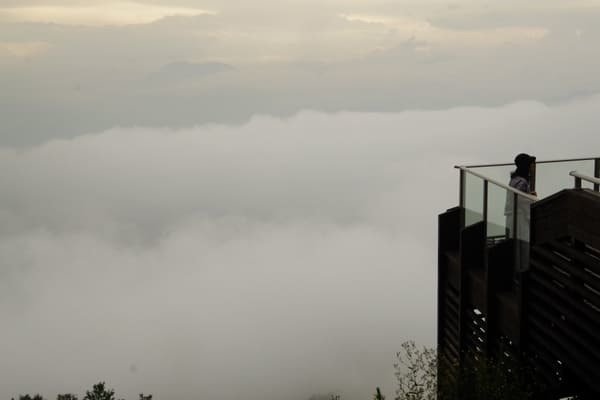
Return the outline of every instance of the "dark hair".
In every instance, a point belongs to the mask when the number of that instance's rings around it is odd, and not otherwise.
[[[517,168],[516,170],[512,172],[511,177],[512,179],[516,176],[522,177],[528,181],[530,180],[530,168],[532,157],[525,153],[520,153],[515,157],[514,162]]]

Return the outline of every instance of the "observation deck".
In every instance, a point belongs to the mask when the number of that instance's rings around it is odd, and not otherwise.
[[[506,184],[515,168],[513,163],[459,166],[459,205],[439,215],[438,258],[438,347],[440,367],[460,364],[467,354],[477,354],[500,361],[525,361],[533,367],[536,377],[546,388],[539,398],[554,399],[576,395],[583,399],[600,399],[600,157],[561,160],[537,161],[532,162],[530,185],[536,196],[515,189]]]

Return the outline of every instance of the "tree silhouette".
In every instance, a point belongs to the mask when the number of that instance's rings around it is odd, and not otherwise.
[[[99,382],[93,386],[92,391],[86,391],[86,394],[83,400],[115,400],[115,391],[112,389],[107,389],[105,382]]]
[[[60,394],[58,395],[57,396],[57,400],[78,400],[78,398],[76,395],[72,394]]]
[[[32,397],[31,395],[27,394],[23,395],[19,395],[19,400],[46,400],[39,394],[37,394]],[[15,399],[10,399],[13,400]]]
[[[373,397],[374,400],[385,400],[385,396],[383,395],[382,394],[379,387],[377,387],[376,390],[376,392]]]
[[[116,398],[114,389],[108,389],[105,382],[100,382],[92,386],[92,391],[86,391],[86,393],[82,400],[124,400]],[[58,394],[55,400],[78,400],[77,395],[70,393]],[[28,394],[20,395],[17,400],[46,400],[39,394],[32,396]],[[139,396],[139,400],[152,400],[153,398],[152,394],[146,395],[140,392]],[[13,397],[11,400],[15,400]]]
[[[480,354],[467,352],[463,354],[463,360],[462,365],[455,363],[443,367],[438,370],[437,353],[435,349],[423,347],[419,348],[411,341],[402,343],[402,351],[396,354],[398,361],[394,365],[395,373],[398,383],[395,400],[503,400],[507,399],[516,400],[531,400],[534,393],[540,389],[534,379],[531,367],[525,362],[488,358]]]
[[[395,400],[435,400],[437,396],[437,352],[433,349],[425,348],[418,348],[414,341],[408,341],[401,344],[402,351],[395,354],[398,361],[394,365],[396,377],[399,385],[396,391],[396,396]]]

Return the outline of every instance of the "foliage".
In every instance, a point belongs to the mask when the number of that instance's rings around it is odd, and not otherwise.
[[[92,391],[86,391],[86,394],[83,400],[115,400],[115,391],[112,389],[107,389],[105,382],[99,382],[93,386]]]
[[[86,391],[86,395],[84,396],[83,400],[117,400],[115,397],[115,391],[112,389],[108,389],[105,382],[100,382],[92,386],[92,391]],[[45,400],[41,395],[37,394],[33,396],[28,394],[24,395],[20,395],[17,400]],[[78,400],[77,395],[68,393],[66,394],[58,394],[56,400]],[[139,396],[139,400],[152,400],[153,398],[152,394],[146,395],[140,392]],[[14,398],[10,399],[14,400]]]
[[[32,396],[28,394],[27,394],[25,395],[19,395],[19,400],[46,400],[39,394]]]
[[[78,400],[78,398],[76,395],[72,394],[60,394],[57,396],[57,400]]]
[[[452,379],[444,379],[441,384],[441,400],[449,399],[474,400],[482,399],[491,400],[502,400],[506,399],[523,400],[532,399],[534,390],[529,382],[533,382],[530,369],[515,362],[507,360],[500,361],[483,357],[477,354],[465,354],[463,364],[460,369],[458,378]]]
[[[531,369],[510,360],[504,360],[500,361],[486,358],[479,354],[465,354],[462,366],[456,365],[446,365],[438,370],[438,357],[435,349],[427,348],[417,348],[414,342],[408,341],[401,344],[402,350],[396,354],[398,361],[394,365],[398,386],[395,400],[478,400],[482,399],[489,400],[527,400],[532,398],[534,391],[530,382],[533,382]]]
[[[397,362],[394,365],[395,373],[398,383],[395,400],[435,400],[437,391],[437,360],[436,351],[425,347],[421,348],[417,348],[416,344],[412,341],[408,341],[401,344],[402,351],[396,353]]]

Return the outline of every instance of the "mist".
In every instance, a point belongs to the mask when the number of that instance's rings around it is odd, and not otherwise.
[[[220,399],[308,398],[311,394],[337,392],[345,399],[368,398],[378,385],[391,397],[395,386],[392,363],[402,341],[412,339],[427,347],[435,344],[437,214],[457,204],[457,174],[453,164],[508,161],[524,150],[542,159],[587,156],[600,144],[596,123],[599,95],[553,105],[523,101],[493,108],[474,107],[395,113],[325,113],[305,110],[289,118],[257,116],[244,125],[202,125],[185,129],[138,127],[116,128],[67,140],[54,140],[28,149],[0,148],[0,317],[3,322],[0,365],[0,397],[36,392],[51,397],[60,392],[82,393],[98,380],[106,380],[121,397],[132,398],[142,391],[161,399],[209,398]]]

